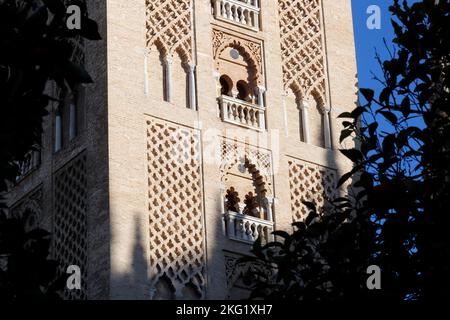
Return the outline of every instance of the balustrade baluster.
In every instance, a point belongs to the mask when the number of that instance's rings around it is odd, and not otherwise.
[[[213,11],[216,18],[226,19],[239,24],[255,29],[259,29],[259,2],[246,0],[247,1],[239,0],[215,0],[214,3]]]

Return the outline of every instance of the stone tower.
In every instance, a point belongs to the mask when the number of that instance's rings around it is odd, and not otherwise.
[[[108,0],[89,3],[91,17],[99,22],[104,41],[80,43],[85,53],[82,60],[96,82],[83,88],[61,109],[50,105],[51,113],[45,122],[42,151],[31,153],[9,197],[11,214],[26,215],[29,223],[49,229],[54,236],[52,254],[65,265],[79,265],[82,271],[82,290],[65,292],[67,299],[229,299],[245,297],[249,292],[240,277],[244,271],[234,266],[235,259],[248,254],[252,243],[260,236],[265,241],[272,239],[271,231],[275,229],[292,230],[291,223],[304,217],[307,212],[301,200],[313,201],[320,207],[339,192],[335,187],[339,175],[351,166],[339,153],[340,112],[354,109],[356,98],[356,65],[350,0]]]

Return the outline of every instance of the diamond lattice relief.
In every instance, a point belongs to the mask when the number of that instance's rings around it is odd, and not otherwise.
[[[321,27],[321,0],[278,0],[279,8],[281,36],[281,45],[283,68],[284,84],[285,90],[292,87],[300,91],[303,97],[312,94],[318,95],[325,101],[325,81],[324,54]]]
[[[86,154],[81,154],[62,168],[55,174],[54,183],[54,216],[55,214],[54,226],[55,244],[54,242],[56,260],[61,263],[64,272],[69,265],[76,265],[80,267],[82,279],[87,279],[87,187],[86,164]],[[66,290],[63,296],[67,299],[73,300],[86,299],[86,281],[81,281],[82,286],[81,290]]]
[[[291,209],[294,221],[304,220],[309,212],[307,208],[301,201],[315,202],[319,213],[322,211],[327,199],[332,199],[337,195],[336,184],[336,171],[328,168],[313,164],[298,160],[292,160],[288,162],[289,166],[289,175],[291,202]]]
[[[172,55],[177,51],[181,52],[188,61],[192,61],[192,0],[146,0],[147,28],[147,44],[149,48],[155,45],[162,47],[166,54]]]
[[[148,153],[148,186],[150,241],[150,261],[153,285],[155,289],[160,279],[169,279],[173,288],[175,297],[182,298],[185,287],[194,288],[198,296],[203,298],[205,281],[204,274],[204,243],[203,239],[202,194],[200,151],[200,137],[198,131],[156,119],[152,119],[147,121]],[[165,294],[156,292],[157,295],[163,296]]]

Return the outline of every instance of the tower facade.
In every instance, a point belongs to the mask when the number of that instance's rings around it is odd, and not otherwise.
[[[249,292],[241,277],[244,271],[234,265],[239,257],[250,254],[251,244],[260,236],[263,242],[273,240],[272,230],[292,230],[291,223],[304,218],[307,211],[301,201],[314,201],[321,209],[327,200],[337,195],[336,184],[340,174],[349,170],[351,165],[339,153],[340,113],[353,109],[356,101],[356,69],[350,0],[111,0],[89,4],[91,17],[99,22],[104,41],[84,43],[84,63],[96,82],[81,89],[63,111],[51,106],[40,155],[32,154],[9,198],[12,214],[34,213],[30,223],[38,223],[53,232],[53,255],[66,265],[79,265],[82,271],[82,290],[66,292],[66,298],[119,299],[232,299],[245,297]]]

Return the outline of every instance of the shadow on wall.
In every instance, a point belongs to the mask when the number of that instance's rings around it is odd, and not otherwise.
[[[147,250],[151,250],[151,244],[146,242],[149,237],[142,232],[149,232],[149,215],[147,211],[145,219],[141,219],[143,213],[136,213],[134,218],[132,240],[129,261],[124,262],[128,265],[128,269],[123,272],[111,275],[111,284],[112,290],[111,299],[152,300],[198,300],[202,298],[202,294],[198,292],[197,286],[193,285],[195,272],[190,275],[188,273],[196,267],[186,261],[186,257],[192,253],[188,250],[184,250],[189,243],[187,235],[166,233],[174,241],[179,241],[178,245],[168,248],[167,245],[173,243],[172,240],[166,242],[162,239],[163,243],[153,243],[153,246],[159,246],[159,250],[153,252],[153,255],[148,254]],[[203,297],[206,297],[206,286],[204,285]],[[158,261],[151,261],[151,257],[157,257]],[[206,278],[206,266],[205,264],[203,272]],[[173,221],[167,221],[167,225],[173,223]],[[174,282],[178,286],[178,290],[175,289]],[[141,223],[146,223],[144,228]],[[172,225],[176,228],[176,222]]]
[[[141,230],[140,214],[136,213],[134,218],[133,229],[133,233],[129,236],[133,238],[132,249],[128,269],[125,273],[111,275],[111,284],[110,284],[112,293],[110,299],[133,299],[142,300],[149,299],[151,293],[146,289],[148,288],[147,265],[146,251],[144,247],[144,236]]]

